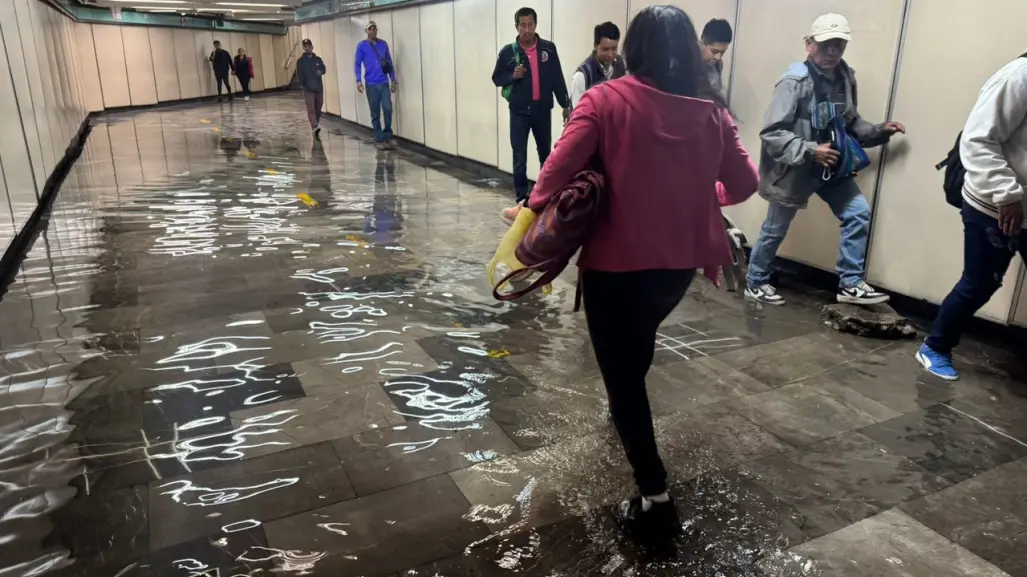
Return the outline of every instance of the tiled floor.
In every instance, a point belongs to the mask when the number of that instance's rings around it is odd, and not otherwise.
[[[631,475],[608,423],[605,396],[581,317],[570,312],[573,288],[561,280],[552,296],[503,305],[492,300],[482,269],[504,228],[496,216],[511,195],[445,165],[403,151],[383,153],[331,122],[320,143],[310,139],[300,99],[272,95],[233,105],[203,105],[112,116],[98,123],[53,208],[53,215],[0,306],[0,436],[0,575],[167,576],[317,575],[338,576],[658,576],[1027,576],[1027,401],[1009,373],[1012,355],[969,341],[961,350],[966,379],[948,385],[917,371],[910,343],[873,342],[830,332],[819,321],[819,308],[829,295],[793,287],[788,308],[762,311],[706,284],[697,285],[660,331],[657,358],[649,382],[658,433],[686,529],[675,554],[653,555],[619,536],[610,505],[632,493]]]

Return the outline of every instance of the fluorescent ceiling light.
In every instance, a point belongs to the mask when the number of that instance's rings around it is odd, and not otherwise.
[[[242,18],[238,20],[245,21],[259,22],[264,21],[280,21],[283,19],[279,17],[271,17],[267,18]]]
[[[184,4],[187,2],[184,0],[144,0],[147,2],[155,4]],[[113,2],[120,3],[138,2],[140,0],[109,0]]]
[[[130,6],[126,8],[128,8],[139,11],[146,10],[144,11],[159,12],[177,12],[183,10],[182,8],[157,7],[155,6]],[[153,1],[151,0],[145,0],[148,1]]]
[[[216,2],[215,4],[219,6],[229,6],[252,7],[259,7],[282,8],[288,6],[284,4],[260,3],[232,2]]]
[[[195,8],[194,11],[199,12],[213,12],[222,13],[229,12],[238,13],[243,12],[247,13],[256,12],[261,12],[256,10],[240,9],[211,8]]]

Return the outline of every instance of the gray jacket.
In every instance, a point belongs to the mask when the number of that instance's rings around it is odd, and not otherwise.
[[[761,182],[759,189],[760,196],[788,207],[805,207],[810,196],[822,186],[820,166],[815,162],[815,152],[818,146],[813,133],[812,120],[814,97],[813,79],[805,62],[792,63],[776,84],[772,102],[765,116],[764,127],[760,133],[762,143],[759,169]],[[846,81],[846,119],[849,133],[865,148],[880,146],[888,142],[892,136],[883,132],[883,124],[874,125],[862,119],[857,112],[857,87],[854,71],[843,62],[838,69]]]

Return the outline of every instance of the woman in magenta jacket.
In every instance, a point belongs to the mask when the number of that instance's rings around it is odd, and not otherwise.
[[[656,332],[663,319],[679,304],[698,269],[714,270],[732,263],[720,205],[740,203],[757,191],[758,173],[740,141],[736,126],[723,99],[708,83],[695,30],[689,17],[677,7],[659,6],[644,9],[634,18],[627,32],[624,50],[630,76],[604,83],[585,93],[542,171],[528,204],[537,213],[595,157],[602,163],[606,186],[605,201],[594,233],[581,251],[582,289],[589,332],[607,391],[612,417],[632,467],[640,494],[621,507],[630,527],[639,537],[663,539],[682,530],[675,507],[667,492],[667,475],[657,449],[645,380],[654,355]],[[718,198],[718,180],[722,183],[722,198]]]
[[[246,101],[250,101],[250,83],[254,75],[252,58],[247,56],[244,48],[239,48],[236,56],[234,60],[234,74],[236,75],[241,87],[242,93]]]

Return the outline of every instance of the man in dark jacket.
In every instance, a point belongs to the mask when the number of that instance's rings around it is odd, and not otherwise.
[[[527,175],[527,143],[529,132],[535,137],[540,164],[544,164],[551,151],[551,114],[554,96],[563,110],[564,122],[570,117],[571,103],[555,44],[540,38],[535,32],[537,24],[537,13],[532,8],[522,8],[515,14],[515,22],[518,32],[518,39],[499,52],[492,79],[496,86],[504,89],[503,94],[509,100],[510,120],[510,135],[513,152],[513,170],[518,206],[503,211],[504,221],[512,222],[522,204],[527,200],[530,190]]]
[[[596,84],[621,77],[626,74],[626,67],[623,59],[618,54],[620,31],[616,24],[609,21],[596,26],[594,30],[594,49],[591,55],[578,67],[571,80],[570,93],[572,105],[575,106],[586,91]]]
[[[297,77],[304,94],[308,117],[312,130],[316,137],[320,132],[319,121],[323,104],[323,84],[322,77],[326,72],[326,68],[322,59],[313,52],[312,40],[304,39],[302,45],[304,53],[297,61]]]
[[[220,101],[222,97],[222,84],[223,84],[228,96],[229,101],[233,99],[232,89],[229,83],[229,76],[233,68],[233,62],[232,57],[228,51],[223,50],[219,41],[213,41],[214,50],[209,57],[209,61],[211,62],[217,85],[218,100]]]

